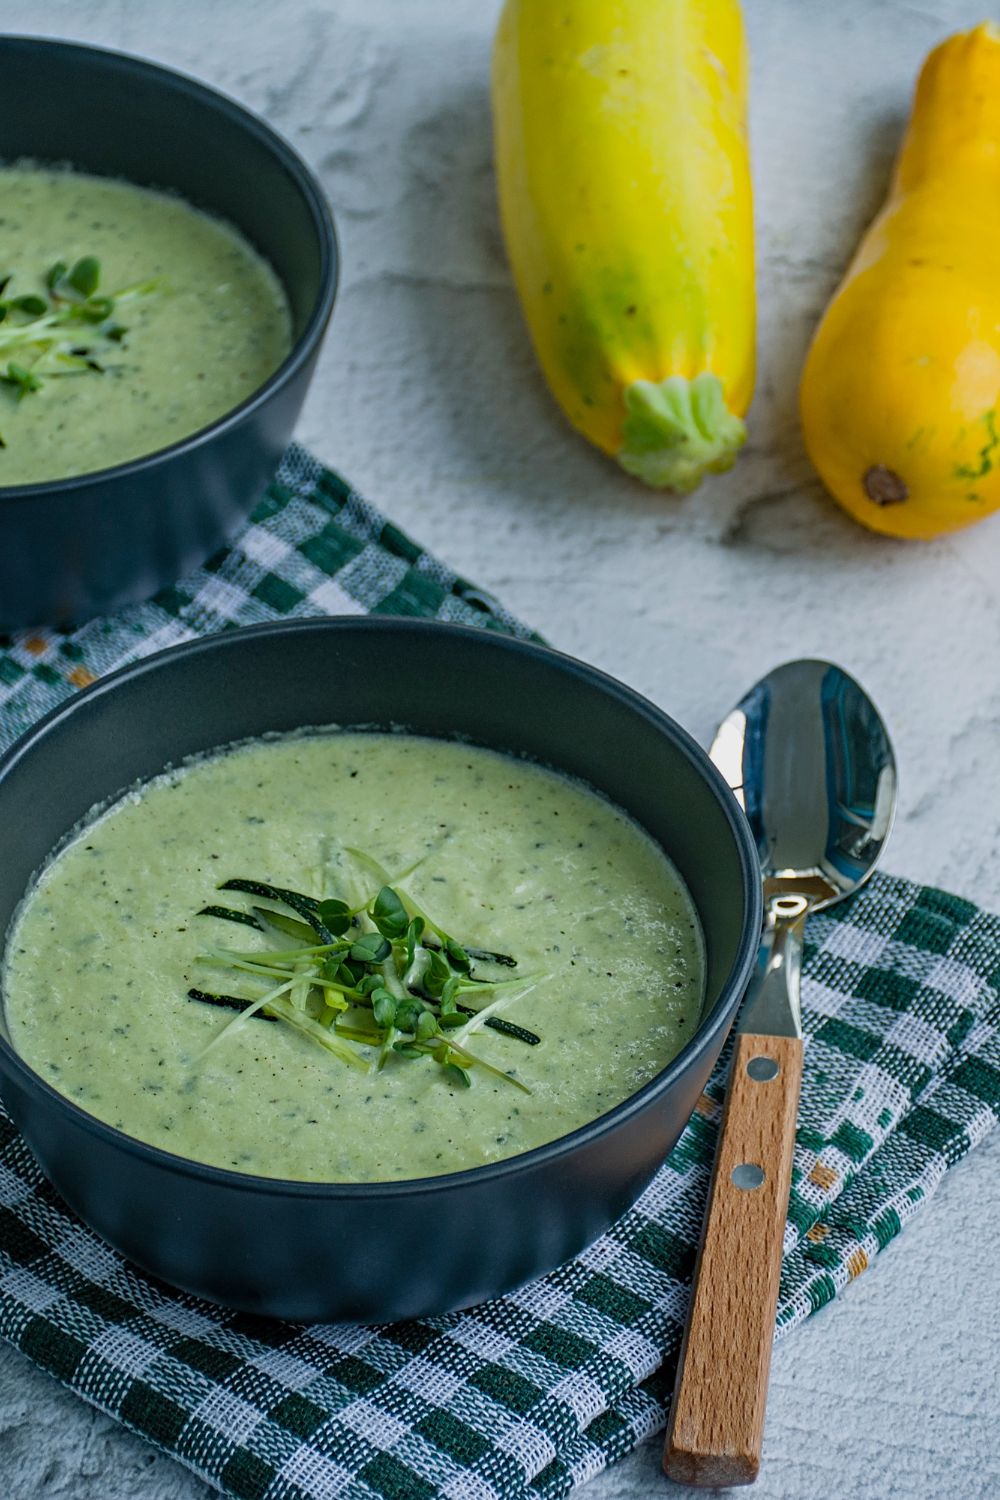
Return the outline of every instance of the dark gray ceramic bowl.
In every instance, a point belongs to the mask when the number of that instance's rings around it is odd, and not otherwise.
[[[257,502],[288,441],[302,405],[334,299],[338,260],[332,218],[319,186],[301,159],[268,125],[224,96],[187,77],[136,58],[80,45],[22,37],[0,37],[0,160],[36,159],[178,192],[189,202],[234,224],[272,265],[287,291],[292,311],[294,346],[281,367],[241,405],[203,430],[147,457],[79,477],[20,487],[0,486],[0,628],[79,620],[147,596],[202,562],[234,533]]]
[[[699,1031],[663,1072],[622,1105],[560,1140],[502,1162],[431,1179],[383,1184],[316,1184],[265,1179],[200,1165],[138,1142],[91,1117],[50,1088],[0,1038],[0,1094],[44,1169],[71,1207],[132,1260],[165,1280],[218,1302],[285,1318],[385,1320],[441,1312],[498,1294],[577,1254],[632,1203],[676,1142],[716,1061],[743,992],[756,951],[761,921],[760,870],[749,830],[728,788],[702,751],[672,720],[638,695],[588,666],[543,648],[484,631],[426,622],[338,618],[236,630],[172,649],[115,673],[54,711],[0,761],[0,933],[5,931],[34,871],[87,809],[182,758],[249,736],[329,723],[398,726],[438,737],[456,736],[526,756],[584,779],[630,812],[674,858],[697,904],[707,941],[707,996]]]

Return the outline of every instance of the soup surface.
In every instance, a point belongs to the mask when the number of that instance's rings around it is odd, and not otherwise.
[[[15,165],[0,168],[0,281],[7,278],[1,297],[10,307],[0,326],[0,486],[39,482],[94,471],[152,453],[208,425],[247,398],[276,369],[291,348],[291,320],[284,291],[273,271],[234,228],[191,207],[181,198],[82,173]],[[107,318],[84,319],[53,325],[50,314],[75,309],[84,296],[65,279],[47,284],[54,266],[72,267],[88,257],[98,262],[99,281],[93,296],[113,299]],[[37,344],[14,337],[29,326],[40,335]],[[40,300],[34,312],[14,303],[25,298]],[[11,379],[11,363],[30,378]],[[92,364],[73,351],[86,350]]]
[[[700,1016],[704,969],[699,921],[681,879],[657,845],[622,812],[583,785],[528,763],[482,749],[405,735],[322,732],[252,742],[170,772],[112,806],[54,857],[23,905],[9,939],[5,967],[6,1016],[14,1047],[46,1080],[85,1109],[130,1134],[189,1158],[260,1175],[309,1180],[378,1181],[444,1173],[515,1155],[572,1131],[618,1104],[658,1073],[693,1032]],[[484,1025],[454,1032],[476,1056],[529,1089],[476,1065],[467,1070],[471,1086],[429,1057],[390,1051],[380,1072],[371,1046],[354,1049],[368,1067],[349,1066],[288,1025],[227,1012],[188,998],[189,988],[259,998],[271,982],[200,960],[207,948],[249,951],[289,949],[291,942],[199,911],[208,902],[252,909],[253,897],[216,891],[226,878],[250,878],[359,906],[371,902],[383,883],[371,860],[383,866],[396,890],[460,943],[516,957],[517,969],[473,961],[473,973],[507,980],[503,987],[460,996],[541,1038],[537,1046]]]

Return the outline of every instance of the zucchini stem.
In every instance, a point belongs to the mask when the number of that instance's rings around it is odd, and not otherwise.
[[[705,370],[690,380],[677,374],[659,382],[636,380],[624,392],[626,412],[622,445],[616,456],[624,471],[654,487],[685,494],[695,489],[707,473],[723,472],[731,468],[747,436],[744,422],[728,409],[719,376]]]

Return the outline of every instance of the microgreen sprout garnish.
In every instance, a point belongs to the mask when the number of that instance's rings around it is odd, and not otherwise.
[[[477,1070],[529,1093],[526,1084],[467,1049],[467,1038],[482,1025],[532,1047],[540,1043],[539,1035],[494,1013],[534,989],[538,976],[489,977],[473,972],[473,961],[516,968],[516,958],[462,944],[418,908],[408,893],[391,884],[375,860],[351,850],[382,883],[366,903],[353,907],[338,898],[320,899],[267,882],[236,877],[221,883],[219,890],[244,894],[270,903],[245,909],[210,903],[197,913],[239,925],[280,940],[280,945],[248,952],[216,946],[203,951],[197,962],[257,980],[264,988],[251,996],[191,987],[189,999],[238,1012],[204,1050],[214,1050],[223,1039],[252,1019],[280,1020],[350,1065],[371,1072],[430,1058],[440,1069],[442,1078],[454,1087],[469,1088]]]
[[[426,932],[424,946],[431,950],[444,949],[456,967],[468,969],[471,959],[511,968],[517,967],[517,960],[509,955],[485,949],[460,945],[437,925],[408,894],[392,888],[421,864],[420,860],[393,879],[381,864],[365,851],[347,846],[346,852],[379,879],[383,888],[388,890],[406,916],[420,919]],[[394,912],[388,919],[398,922],[398,913]]]
[[[119,309],[164,290],[156,281],[137,283],[107,295],[99,292],[101,268],[98,258],[87,254],[71,265],[59,260],[43,276],[44,294],[6,295],[11,276],[0,278],[0,383],[18,402],[41,389],[48,379],[92,373],[102,374],[119,367],[106,359],[120,348],[128,330],[116,317]]]

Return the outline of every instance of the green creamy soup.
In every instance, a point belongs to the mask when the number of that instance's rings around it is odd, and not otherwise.
[[[699,922],[682,881],[659,847],[621,811],[582,785],[518,759],[460,744],[394,734],[320,732],[251,742],[164,775],[115,804],[55,855],[24,903],[9,940],[5,966],[6,1017],[15,1049],[52,1085],[85,1109],[129,1134],[189,1158],[254,1174],[303,1180],[382,1181],[445,1173],[515,1155],[566,1134],[620,1103],[663,1069],[697,1027],[702,1001],[704,966]],[[365,1067],[348,1066],[287,1024],[227,1012],[188,998],[189,989],[257,997],[266,992],[255,976],[200,961],[207,948],[275,952],[292,943],[212,915],[195,915],[206,903],[253,908],[254,897],[216,890],[225,879],[248,877],[358,907],[372,901],[383,881],[371,858],[390,873],[395,888],[462,944],[516,957],[516,970],[474,960],[472,970],[514,982],[464,998],[484,1006],[542,1040],[536,1045],[481,1024],[466,1037],[467,1048],[508,1078],[472,1065],[465,1080],[432,1059],[390,1050],[380,1071],[371,1046],[353,1049]],[[378,936],[366,915],[353,930]]]
[[[159,450],[210,424],[242,402],[272,374],[291,348],[291,320],[285,293],[273,271],[234,228],[189,206],[181,198],[81,173],[17,165],[0,168],[0,281],[7,278],[1,298],[9,307],[0,328],[0,487],[63,478],[113,466]],[[100,268],[96,295],[115,301],[107,319],[59,326],[59,348],[11,341],[33,313],[15,305],[18,298],[41,299],[50,313],[73,304],[77,290],[63,280],[61,298],[53,304],[46,279],[54,266],[94,257]],[[99,370],[72,354],[84,350]],[[116,292],[143,289],[114,300]]]

